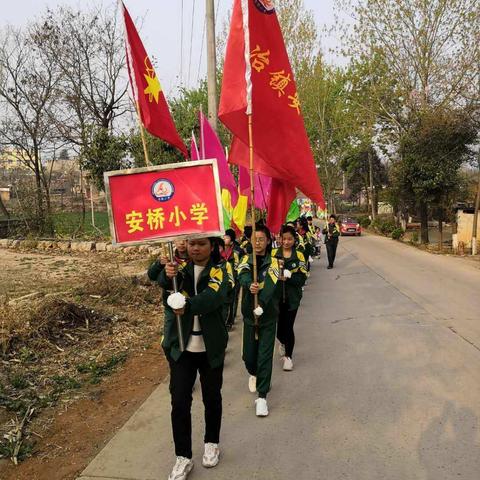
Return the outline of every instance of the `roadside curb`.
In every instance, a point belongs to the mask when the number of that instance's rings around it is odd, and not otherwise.
[[[139,245],[141,246],[113,246],[110,242],[78,241],[47,240],[19,239],[12,239],[4,238],[0,240],[0,248],[18,250],[26,250],[30,251],[35,250],[41,252],[56,251],[82,253],[112,253],[135,254],[142,254],[159,255],[162,250],[157,246]]]

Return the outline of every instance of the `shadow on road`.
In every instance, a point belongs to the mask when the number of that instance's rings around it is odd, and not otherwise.
[[[422,433],[418,448],[419,459],[426,471],[428,480],[449,480],[456,478],[475,480],[480,474],[480,445],[478,437],[478,418],[470,408],[458,407],[452,402],[448,400],[445,404],[441,415],[432,419],[427,429]]]

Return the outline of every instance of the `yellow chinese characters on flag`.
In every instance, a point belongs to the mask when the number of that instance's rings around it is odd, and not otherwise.
[[[140,243],[162,238],[171,238],[179,236],[205,236],[222,235],[224,230],[221,197],[219,185],[217,164],[210,160],[191,162],[183,162],[178,164],[166,165],[145,169],[133,169],[115,172],[106,172],[105,177],[107,188],[112,236],[115,243]]]

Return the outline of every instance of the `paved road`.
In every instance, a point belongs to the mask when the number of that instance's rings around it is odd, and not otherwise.
[[[247,390],[247,378],[240,359],[240,327],[233,333],[226,363],[224,391],[224,419],[222,433],[222,461],[213,471],[202,468],[202,411],[198,388],[194,402],[194,459],[196,465],[190,479],[341,480],[478,480],[480,476],[480,270],[458,259],[431,255],[380,237],[367,236],[358,238],[342,238],[336,268],[327,272],[324,257],[314,268],[297,322],[297,343],[294,372],[282,372],[276,356],[272,393],[269,398],[270,417],[256,419],[253,406],[254,398]],[[169,399],[166,385],[161,385],[84,472],[81,480],[118,479],[147,480],[166,479],[174,459],[169,420]]]

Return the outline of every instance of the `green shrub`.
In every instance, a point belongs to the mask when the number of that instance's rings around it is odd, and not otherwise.
[[[380,230],[382,234],[388,236],[397,228],[394,222],[390,220],[384,220],[386,221],[381,221]]]
[[[411,241],[411,243],[418,243],[419,241],[419,233],[417,231],[413,231],[415,232],[412,232]]]
[[[382,223],[381,219],[379,218],[374,219],[376,220],[371,221],[371,222],[370,226],[374,229],[378,231],[380,231]]]
[[[395,240],[399,240],[403,237],[404,233],[405,233],[403,229],[399,227],[396,227],[391,233],[391,238]]]
[[[370,226],[371,222],[370,218],[367,216],[360,216],[362,217],[358,217],[358,221],[361,227],[363,228],[367,228]]]

